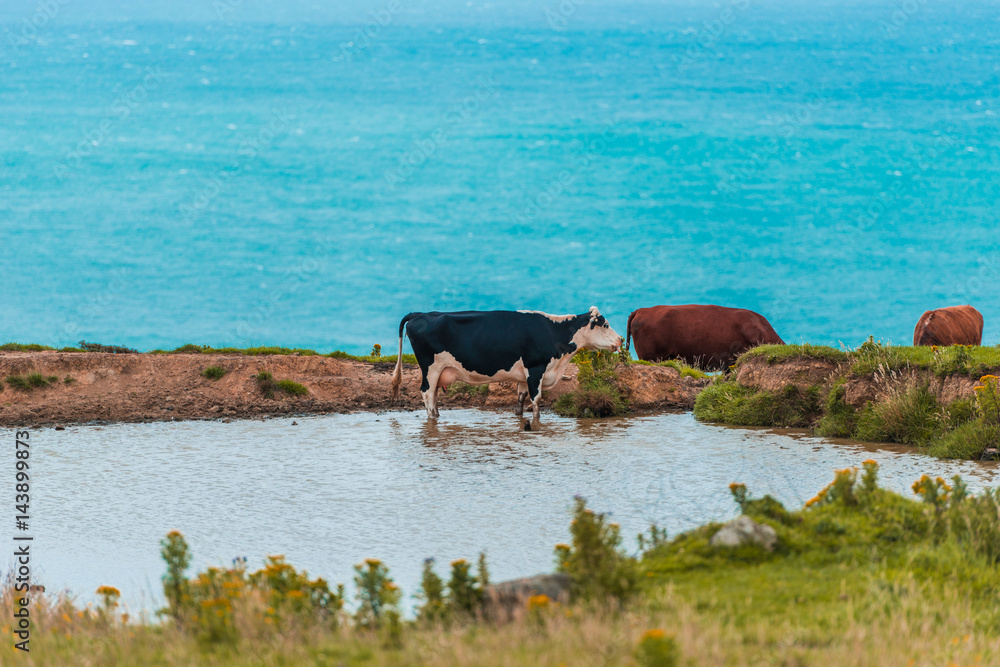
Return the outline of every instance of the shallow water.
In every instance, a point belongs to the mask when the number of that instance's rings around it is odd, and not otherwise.
[[[132,608],[158,605],[162,569],[157,542],[172,528],[183,531],[193,550],[193,566],[225,564],[240,554],[256,569],[266,554],[283,553],[297,566],[335,582],[351,583],[352,565],[372,556],[385,560],[408,597],[416,591],[422,560],[435,556],[442,574],[453,558],[473,559],[485,549],[495,581],[551,570],[553,545],[568,538],[569,511],[574,494],[584,495],[596,511],[609,511],[634,549],[634,535],[655,522],[673,534],[709,520],[726,520],[736,514],[726,485],[745,481],[754,494],[770,493],[795,508],[830,480],[833,470],[872,458],[880,462],[885,485],[904,492],[920,474],[964,475],[975,488],[996,484],[998,469],[994,464],[939,461],[902,448],[878,448],[763,430],[731,429],[697,423],[691,414],[664,414],[594,422],[544,415],[541,432],[521,432],[513,415],[477,410],[447,410],[436,425],[419,412],[298,417],[263,421],[158,423],[74,427],[34,432],[33,530],[36,574],[50,591],[66,588],[88,601],[99,584],[115,585]]]

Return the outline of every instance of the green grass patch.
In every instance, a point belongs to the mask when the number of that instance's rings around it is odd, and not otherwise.
[[[220,379],[228,373],[228,370],[219,366],[209,366],[202,371],[201,375],[206,378],[212,380],[216,380]]]
[[[65,385],[70,385],[78,381],[77,380],[69,375],[68,375],[64,377],[63,381]]]
[[[615,370],[618,356],[608,351],[598,351],[584,350],[576,354],[572,359],[578,368],[578,388],[574,391],[560,396],[552,407],[558,415],[569,417],[602,418],[627,414],[630,410],[628,400],[621,388]]]
[[[461,396],[474,397],[481,397],[486,398],[489,394],[489,384],[483,384],[475,385],[463,382],[455,382],[448,388],[447,395],[451,397]]]
[[[1000,448],[1000,426],[985,423],[978,420],[968,421],[945,433],[933,442],[928,449],[928,453],[941,458],[964,459],[980,459],[987,448]]]
[[[275,385],[277,389],[287,394],[294,396],[302,396],[309,393],[307,387],[301,384],[288,379],[276,381]]]
[[[325,355],[331,358],[352,360],[367,363],[391,363],[395,365],[397,358],[395,355],[389,356],[382,355],[378,356],[370,355],[354,355],[341,351],[335,351]],[[414,354],[403,354],[403,363],[417,365],[417,360]]]
[[[381,346],[375,345],[370,355],[356,355],[341,351],[324,354],[308,348],[294,348],[279,346],[259,346],[243,348],[231,347],[216,348],[211,346],[188,343],[170,350],[160,349],[151,350],[149,354],[209,354],[255,356],[276,355],[324,356],[332,358],[344,359],[368,363],[396,363],[396,355],[387,356],[381,354]],[[81,340],[79,347],[61,347],[56,351],[69,353],[92,352],[119,353],[137,353],[137,351],[128,347],[90,343]],[[0,345],[0,351],[40,351],[57,350],[53,347],[37,344],[22,344],[13,342]],[[403,354],[403,363],[416,365],[417,361],[414,354]]]
[[[806,344],[792,345],[765,344],[754,347],[742,354],[737,360],[737,367],[742,361],[754,358],[764,358],[769,365],[796,358],[806,358],[823,360],[835,363],[840,363],[848,359],[848,352],[827,346]]]
[[[939,415],[939,406],[935,396],[929,389],[927,384],[907,383],[898,383],[884,396],[877,402],[869,404],[859,413],[855,436],[861,440],[919,445],[927,445],[943,428]]]
[[[37,344],[23,344],[12,342],[1,344],[0,347],[0,351],[15,351],[24,352],[53,350],[54,348],[48,346]]]
[[[951,375],[963,375],[976,378],[1000,367],[1000,347],[992,347],[956,345],[943,347],[931,346],[899,346],[887,345],[870,337],[867,341],[851,353],[852,363],[851,372],[857,375],[871,375],[877,370],[890,371],[908,368],[931,370],[940,377]]]
[[[254,378],[261,393],[268,399],[273,399],[275,395],[276,384],[271,373],[266,371],[261,371],[253,377]]]
[[[36,389],[48,387],[51,384],[58,381],[57,376],[44,376],[38,372],[26,375],[9,375],[6,379],[7,384],[19,391],[28,392]]]
[[[858,419],[856,410],[845,401],[846,391],[843,379],[839,379],[828,393],[825,401],[823,414],[818,423],[815,430],[816,434],[825,437],[836,437],[847,438],[852,436],[856,428]]]
[[[282,380],[278,381],[274,380],[272,373],[266,371],[262,371],[253,377],[265,398],[274,399],[278,391],[294,396],[300,396],[308,394],[308,390],[305,386],[290,380]]]
[[[699,368],[693,367],[680,360],[669,360],[657,362],[652,362],[644,360],[629,360],[628,363],[638,365],[668,367],[673,368],[679,372],[682,377],[706,378],[710,375]]]
[[[158,349],[151,351],[151,354],[212,354],[254,356],[277,355],[320,356],[358,361],[366,363],[396,363],[396,356],[374,355],[355,355],[340,351],[336,351],[326,354],[322,354],[312,349],[275,346],[262,346],[243,348],[228,347],[216,348],[205,345],[188,344],[169,350]],[[414,354],[403,354],[403,363],[414,364],[418,363]]]
[[[956,345],[938,348],[919,346],[897,346],[878,341],[871,337],[855,350],[846,351],[827,346],[806,344],[796,345],[760,345],[745,352],[737,359],[737,367],[742,361],[763,357],[770,365],[797,358],[821,359],[835,363],[851,362],[850,372],[856,375],[870,375],[880,369],[884,372],[909,368],[933,370],[939,377],[956,374],[977,377],[1000,368],[1000,347],[987,347]]]
[[[173,354],[199,354],[203,353],[203,348],[207,348],[207,346],[201,346],[194,344],[185,344],[169,352]]]
[[[696,398],[694,414],[699,420],[745,426],[791,427],[800,428],[810,426],[820,414],[820,395],[818,386],[803,390],[790,384],[777,393],[745,387],[734,382],[717,382],[701,391]]]

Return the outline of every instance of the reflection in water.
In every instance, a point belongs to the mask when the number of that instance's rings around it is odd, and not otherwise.
[[[170,529],[182,530],[194,550],[193,567],[226,563],[239,554],[258,567],[266,554],[283,553],[294,564],[336,582],[351,582],[352,565],[372,556],[384,559],[408,595],[416,592],[422,560],[434,556],[441,564],[486,550],[495,580],[551,570],[553,544],[567,540],[569,512],[574,494],[584,495],[595,510],[610,512],[629,538],[655,523],[674,534],[709,520],[726,520],[736,513],[726,485],[733,481],[745,482],[755,496],[767,493],[796,508],[830,480],[835,469],[877,459],[884,485],[909,494],[909,485],[922,474],[963,475],[973,488],[996,484],[997,464],[938,461],[901,447],[875,447],[765,430],[723,428],[697,423],[690,414],[665,414],[599,421],[569,420],[546,413],[538,430],[523,432],[521,420],[511,414],[474,410],[448,410],[436,422],[427,420],[423,412],[340,415],[262,421],[129,424],[38,432],[33,460],[37,467],[33,493],[38,572],[50,590],[67,586],[88,600],[102,583],[119,587],[130,604],[151,608],[160,601],[158,542]]]

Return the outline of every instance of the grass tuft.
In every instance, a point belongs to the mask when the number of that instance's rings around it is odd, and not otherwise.
[[[801,427],[810,426],[820,413],[819,387],[811,387],[804,391],[793,385],[788,385],[778,392],[772,392],[745,387],[734,382],[717,382],[701,391],[696,398],[693,415],[700,420],[746,426]]]
[[[261,371],[253,377],[256,381],[259,389],[266,399],[273,399],[275,395],[276,384],[271,373],[266,371]]]
[[[619,385],[615,367],[618,357],[610,352],[585,350],[576,354],[573,359],[578,368],[578,389],[561,396],[554,403],[553,408],[557,414],[568,417],[601,418],[622,415],[630,411],[628,401]]]
[[[935,396],[929,389],[927,384],[918,384],[914,382],[897,382],[887,388],[875,403],[869,403],[859,414],[855,435],[858,439],[870,441],[925,445],[941,430],[938,414],[939,406]]]
[[[857,425],[858,418],[855,409],[845,401],[846,389],[843,380],[839,380],[830,390],[825,401],[825,410],[816,427],[816,434],[825,437],[836,437],[847,438],[852,436]]]
[[[44,388],[59,380],[56,376],[44,376],[39,373],[32,373],[24,376],[18,375],[11,375],[7,376],[6,381],[13,389],[24,392],[29,392],[37,388]]]
[[[216,380],[220,379],[228,373],[228,370],[219,366],[209,366],[202,371],[201,375],[207,379]]]
[[[303,385],[288,379],[276,381],[276,388],[290,395],[297,396],[302,396],[309,393],[307,388]]]
[[[261,371],[254,377],[260,390],[266,399],[274,399],[277,391],[296,396],[300,396],[308,394],[308,390],[305,386],[288,379],[278,381],[274,381],[272,373],[265,371]]]
[[[984,423],[978,420],[968,421],[949,431],[932,443],[928,449],[929,454],[942,458],[976,460],[982,458],[984,451],[988,448],[1000,448],[1000,426]]]

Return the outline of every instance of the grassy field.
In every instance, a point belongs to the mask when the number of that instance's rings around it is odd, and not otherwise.
[[[849,363],[849,372],[858,375],[867,375],[880,371],[884,372],[911,369],[930,370],[939,375],[959,374],[977,378],[1000,368],[1000,347],[965,346],[959,345],[946,347],[928,346],[899,346],[887,345],[870,338],[855,350],[840,350],[833,347],[807,344],[795,345],[763,345],[750,349],[739,357],[737,365],[756,358],[763,358],[771,364],[798,358],[825,360],[836,364]]]
[[[763,358],[769,365],[805,360],[819,360],[836,366],[831,376],[821,383],[806,387],[789,384],[777,392],[744,386],[732,379],[721,378],[698,395],[693,413],[701,420],[736,425],[811,428],[817,435],[877,442],[891,442],[918,446],[937,457],[971,459],[997,456],[1000,451],[1000,380],[993,374],[1000,371],[1000,348],[953,345],[945,348],[887,346],[870,339],[857,349],[847,352],[824,346],[802,345],[763,345],[746,352],[737,360],[736,368]],[[941,403],[936,389],[949,379],[976,380],[973,395]],[[849,382],[866,384],[874,397],[858,408],[845,400]]]
[[[557,566],[574,579],[576,599],[564,605],[539,595],[524,602],[511,622],[499,624],[459,611],[479,584],[464,561],[453,562],[451,580],[435,584],[425,575],[422,602],[418,620],[401,620],[396,612],[401,593],[380,561],[367,561],[356,568],[358,611],[349,616],[342,607],[345,594],[275,558],[254,574],[242,567],[209,569],[188,579],[181,536],[173,534],[162,542],[167,569],[163,584],[171,611],[156,625],[123,617],[114,589],[104,589],[104,604],[82,610],[65,599],[48,597],[30,605],[33,621],[30,654],[18,654],[3,664],[58,665],[510,665],[637,665],[645,667],[684,665],[984,665],[1000,663],[1000,499],[996,493],[968,497],[960,480],[917,479],[913,500],[878,488],[875,462],[866,462],[862,470],[843,470],[802,509],[791,512],[769,497],[754,499],[741,484],[729,487],[743,514],[775,529],[779,540],[773,552],[756,545],[713,547],[708,541],[720,526],[714,523],[671,538],[652,528],[637,556],[623,552],[616,526],[579,503],[571,524],[572,544],[555,547]],[[9,588],[0,600],[4,619],[11,619],[16,605]]]

